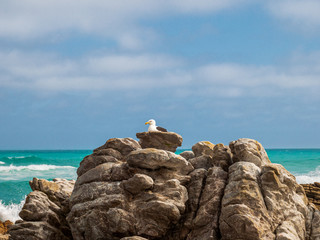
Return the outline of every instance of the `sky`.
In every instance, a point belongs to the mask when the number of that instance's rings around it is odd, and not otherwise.
[[[107,139],[115,137],[127,137],[136,138],[135,133],[148,130],[144,123],[153,117],[158,125],[180,134],[184,139],[182,148],[189,148],[199,141],[207,140],[213,143],[228,143],[239,138],[251,138],[257,140],[266,148],[320,148],[320,0],[172,0],[121,0],[117,1],[81,0],[12,0],[0,1],[0,149],[93,149],[103,144]]]

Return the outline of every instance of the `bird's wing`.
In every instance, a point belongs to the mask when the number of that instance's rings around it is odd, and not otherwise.
[[[167,129],[157,126],[156,129],[159,131],[164,132],[168,132]]]

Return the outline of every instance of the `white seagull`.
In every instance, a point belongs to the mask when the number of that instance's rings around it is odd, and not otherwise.
[[[164,128],[157,126],[156,127],[156,123],[154,119],[150,119],[149,121],[145,123],[145,125],[149,124],[148,131],[148,132],[155,131],[167,132],[168,131]]]

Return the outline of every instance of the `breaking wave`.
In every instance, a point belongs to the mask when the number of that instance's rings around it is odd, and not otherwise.
[[[306,174],[299,174],[295,175],[296,179],[299,184],[312,183],[316,182],[320,182],[320,166],[319,166],[313,171],[311,171]]]
[[[0,220],[3,222],[7,220],[9,220],[14,223],[16,221],[21,219],[19,216],[19,212],[20,212],[25,202],[25,196],[24,198],[21,202],[17,204],[13,204],[13,203],[7,205],[2,202],[2,200],[0,200]]]
[[[8,166],[0,166],[0,172],[17,171],[26,170],[43,171],[58,169],[73,169],[76,167],[70,166],[64,166],[50,165],[44,164],[36,165],[18,166],[16,166],[12,164]]]

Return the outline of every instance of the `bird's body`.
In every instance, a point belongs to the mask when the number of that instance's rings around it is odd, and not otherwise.
[[[149,121],[144,124],[149,124],[148,131],[148,132],[157,131],[166,132],[168,131],[164,128],[157,126],[156,127],[156,123],[155,120],[151,119]]]

